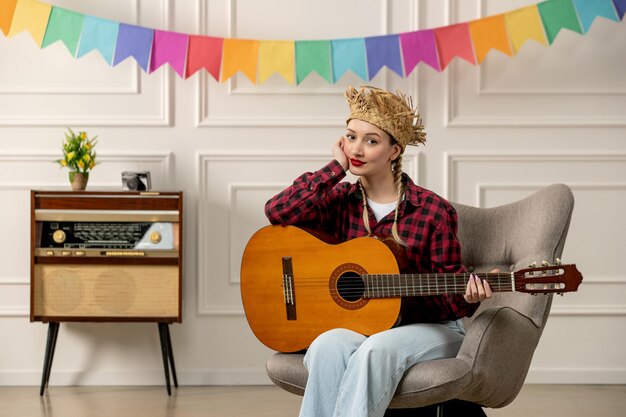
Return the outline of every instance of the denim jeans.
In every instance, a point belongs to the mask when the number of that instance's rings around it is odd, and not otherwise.
[[[436,323],[417,323],[390,329],[367,337],[346,329],[333,329],[322,334],[313,341],[304,358],[304,363],[309,373],[306,389],[300,411],[300,417],[344,417],[348,416],[373,417],[382,417],[386,410],[405,371],[419,362],[437,359],[455,357],[466,333],[461,320]]]

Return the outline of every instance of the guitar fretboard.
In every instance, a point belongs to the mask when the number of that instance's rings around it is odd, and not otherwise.
[[[369,274],[361,276],[365,284],[364,298],[387,298],[449,294],[465,294],[470,273],[432,273],[430,274]],[[509,273],[476,273],[481,280],[487,280],[493,292],[506,292],[514,291],[515,283],[513,275]]]

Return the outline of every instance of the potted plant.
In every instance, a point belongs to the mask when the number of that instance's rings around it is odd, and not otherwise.
[[[65,133],[65,139],[62,143],[63,158],[56,161],[62,167],[66,167],[70,169],[69,178],[73,191],[85,190],[89,176],[89,172],[96,164],[96,155],[95,148],[97,136],[90,139],[85,131],[79,131],[77,135],[72,129],[68,128],[68,132]]]

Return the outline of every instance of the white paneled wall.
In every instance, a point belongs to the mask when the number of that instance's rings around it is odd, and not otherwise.
[[[267,223],[262,212],[265,201],[304,171],[318,169],[330,159],[330,144],[342,133],[347,109],[341,94],[346,86],[365,83],[350,73],[333,85],[314,74],[296,87],[275,75],[262,85],[253,85],[243,74],[219,84],[204,72],[182,81],[167,67],[147,75],[130,59],[111,69],[96,51],[74,60],[61,42],[39,50],[27,32],[8,39],[0,34],[0,199],[2,203],[0,253],[0,385],[36,385],[40,382],[47,327],[29,320],[29,190],[33,188],[69,188],[66,173],[51,162],[59,156],[63,132],[67,126],[99,135],[99,164],[91,175],[89,188],[119,189],[121,170],[150,170],[155,189],[173,189],[185,192],[184,324],[171,326],[180,384],[269,384],[263,367],[270,352],[254,338],[244,318],[239,293],[239,264],[244,245],[254,231]],[[626,339],[626,277],[623,272],[626,195],[626,24],[599,19],[585,36],[563,31],[549,48],[529,41],[514,58],[493,51],[479,67],[456,59],[443,74],[422,66],[404,80],[385,69],[368,83],[390,89],[400,88],[419,100],[429,138],[426,147],[408,149],[403,167],[417,182],[456,202],[489,208],[516,200],[557,181],[571,185],[577,202],[563,258],[578,265],[585,278],[579,292],[556,298],[550,319],[532,365],[527,381],[553,383],[626,383],[626,361],[622,352]],[[348,0],[344,1],[230,0],[49,0],[52,4],[117,21],[194,34],[257,39],[331,39],[370,36],[436,27],[496,14],[537,2],[533,0]],[[156,324],[62,324],[50,384],[163,384],[162,368]]]

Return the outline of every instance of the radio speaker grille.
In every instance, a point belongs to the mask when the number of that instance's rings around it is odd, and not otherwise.
[[[179,317],[179,274],[177,266],[149,265],[49,265],[34,266],[34,315],[39,318],[50,317],[73,317],[150,318]]]

